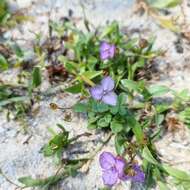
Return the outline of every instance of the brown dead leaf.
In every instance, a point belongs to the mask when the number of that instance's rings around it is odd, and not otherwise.
[[[1,53],[4,57],[8,58],[9,57],[11,53],[10,49],[3,44],[0,44],[0,55]]]
[[[169,116],[167,117],[166,118],[166,126],[168,131],[171,132],[175,132],[179,130],[184,128],[183,124],[175,117],[173,116]]]
[[[68,76],[68,73],[65,68],[62,64],[57,64],[55,65],[50,65],[46,67],[47,70],[50,83],[56,82],[56,81],[61,79],[66,80]]]

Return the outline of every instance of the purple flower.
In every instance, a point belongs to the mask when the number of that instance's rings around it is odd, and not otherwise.
[[[130,166],[125,169],[125,174],[122,178],[122,180],[130,180],[134,182],[138,182],[143,183],[145,179],[145,175],[143,171],[141,169],[139,165],[135,164],[134,164]]]
[[[119,181],[117,180],[124,180],[122,181],[130,180],[134,182],[138,182],[143,183],[145,179],[145,175],[138,164],[127,164],[125,160],[121,157],[118,156],[116,157],[112,154],[109,152],[104,152],[100,155],[99,159],[100,165],[103,170],[102,173],[103,171],[102,177],[104,184],[110,187],[114,185]]]
[[[123,179],[124,173],[124,171],[126,163],[124,159],[120,157],[114,157],[111,153],[107,152],[103,152],[100,156],[99,160],[101,168],[103,169],[103,174],[102,176],[104,184],[110,187],[117,183],[117,182],[119,179]]]
[[[91,88],[90,91],[91,96],[96,100],[99,100],[105,103],[110,105],[115,106],[117,102],[117,96],[113,90],[114,88],[114,81],[111,77],[107,76],[109,77],[105,77],[101,82],[100,85],[96,85],[96,86]]]
[[[114,57],[115,53],[116,50],[115,45],[107,43],[108,42],[102,42],[100,46],[100,54],[101,60],[106,60]]]

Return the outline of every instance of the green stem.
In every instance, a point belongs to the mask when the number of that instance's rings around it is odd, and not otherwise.
[[[132,64],[131,66],[130,62],[127,63],[128,75],[128,80],[133,80],[132,68]]]

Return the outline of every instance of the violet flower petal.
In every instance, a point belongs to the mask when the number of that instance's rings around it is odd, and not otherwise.
[[[104,184],[110,187],[116,184],[118,179],[118,174],[116,169],[114,168],[109,169],[111,170],[107,170],[103,171],[102,179],[103,179]]]
[[[121,177],[119,178],[122,180],[127,181],[125,180],[130,180],[134,182],[136,182],[143,183],[145,180],[145,175],[143,171],[141,170],[140,166],[139,166],[136,164],[132,166],[132,169],[135,171],[136,175],[132,176],[125,174]]]
[[[143,183],[145,180],[145,174],[141,171],[140,171],[137,173],[138,174],[132,177],[131,178],[132,181],[135,182]]]
[[[113,58],[115,54],[115,49],[116,51],[115,45],[107,43],[108,42],[102,42],[100,46],[100,56],[102,60],[107,60],[105,59]]]
[[[113,90],[115,85],[115,83],[113,79],[109,76],[105,77],[103,80],[102,78],[101,85],[103,87],[104,91],[108,92]]]
[[[110,44],[104,41],[102,43],[101,41],[100,47],[100,51],[104,51],[109,49],[110,48]]]
[[[124,159],[120,157],[117,157],[116,160],[116,165],[115,166],[118,172],[118,177],[121,179],[123,179],[124,174],[125,175],[124,171],[126,166],[126,163]]]
[[[135,169],[136,175],[131,177],[131,180],[135,182],[138,182],[143,183],[145,180],[145,175],[143,171],[141,170],[140,166],[138,166],[137,164],[133,166],[134,171]]]
[[[104,102],[106,104],[114,106],[117,104],[117,96],[114,92],[110,92],[108,93],[102,97],[102,102]]]
[[[110,153],[108,152],[104,152],[100,155],[99,159],[100,165],[103,169],[108,170],[114,166],[116,162],[115,157]]]
[[[97,85],[97,86],[90,88],[90,93],[93,98],[97,100],[101,100],[103,96],[103,87],[101,85]]]
[[[114,57],[115,53],[116,50],[115,45],[111,45],[109,51],[109,57],[112,58]]]
[[[101,60],[105,60],[109,58],[109,52],[104,51],[100,53],[100,56]]]
[[[109,51],[110,45],[106,42],[102,42],[100,46],[100,56],[102,60],[104,60],[108,59],[110,55],[109,56]]]

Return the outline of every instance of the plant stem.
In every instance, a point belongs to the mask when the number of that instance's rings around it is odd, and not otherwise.
[[[75,141],[84,136],[88,137],[89,136],[93,134],[86,132],[81,134],[80,134],[70,139],[69,140],[70,144],[71,143]]]
[[[3,173],[1,169],[0,170],[0,175],[5,178],[5,180],[9,182],[11,184],[17,187],[17,188],[21,188],[23,187],[15,183],[11,180]]]

